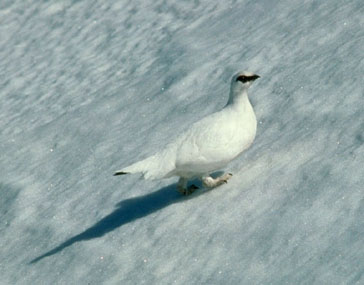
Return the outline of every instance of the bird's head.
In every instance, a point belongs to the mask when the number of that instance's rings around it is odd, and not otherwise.
[[[234,75],[231,82],[231,89],[235,91],[236,92],[243,91],[244,89],[248,89],[253,82],[257,79],[261,77],[251,72],[242,71]]]

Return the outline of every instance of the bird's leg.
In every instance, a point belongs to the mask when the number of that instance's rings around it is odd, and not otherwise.
[[[227,182],[232,176],[232,174],[230,173],[226,173],[219,177],[218,177],[215,179],[209,175],[202,177],[202,180],[204,187],[211,188],[219,186]]]
[[[179,192],[183,195],[188,195],[193,193],[198,187],[194,185],[192,185],[189,187],[187,187],[187,182],[189,181],[185,178],[181,177],[180,178],[177,184],[177,188],[178,192]]]
[[[181,176],[177,184],[177,191],[184,195],[186,194],[187,188],[187,179],[182,177]]]

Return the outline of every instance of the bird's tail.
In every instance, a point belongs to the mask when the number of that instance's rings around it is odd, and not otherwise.
[[[116,171],[114,174],[114,176],[123,175],[128,174],[128,172],[120,171]]]
[[[159,156],[154,155],[142,160],[137,162],[119,170],[114,173],[114,176],[121,175],[138,173],[142,173],[145,179],[157,179],[167,177],[169,173],[173,168],[172,166],[165,163]]]

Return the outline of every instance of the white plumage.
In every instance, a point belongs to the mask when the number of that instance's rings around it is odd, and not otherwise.
[[[225,107],[221,110],[210,115],[191,125],[189,129],[178,136],[176,140],[170,143],[161,151],[152,156],[117,171],[114,175],[120,175],[130,173],[142,173],[146,179],[160,179],[175,176],[180,177],[177,187],[180,192],[184,194],[190,194],[197,188],[193,185],[187,188],[187,183],[189,179],[196,178],[200,178],[205,187],[215,187],[224,183],[233,175],[229,173],[214,179],[209,174],[224,167],[251,145],[255,137],[257,123],[255,114],[248,98],[247,91],[253,81],[260,77],[250,72],[240,72],[232,77],[229,100]]]

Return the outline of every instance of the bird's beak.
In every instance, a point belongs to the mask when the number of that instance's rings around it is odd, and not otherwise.
[[[255,80],[259,78],[260,78],[260,76],[255,74],[250,77],[251,79],[251,80],[255,81],[253,80]]]

